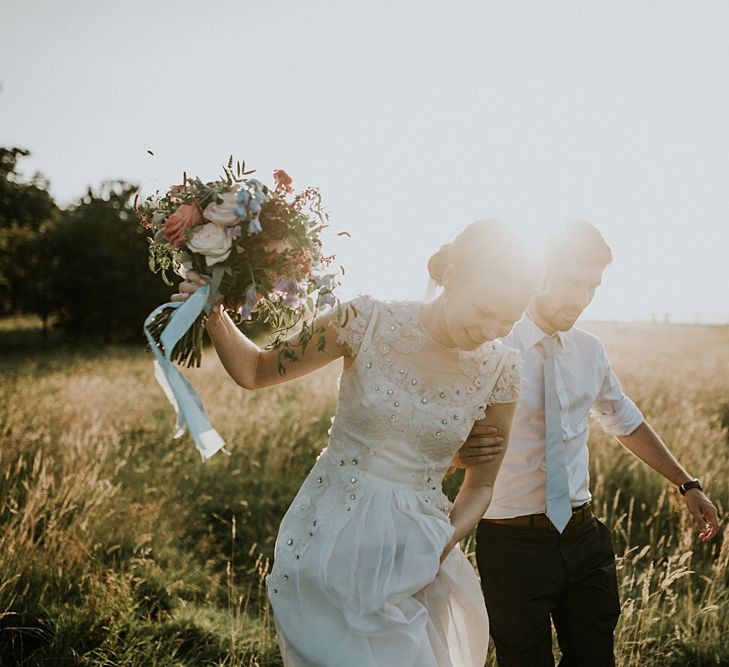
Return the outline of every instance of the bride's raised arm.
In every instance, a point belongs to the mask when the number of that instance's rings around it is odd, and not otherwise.
[[[216,306],[210,312],[207,324],[207,330],[223,365],[235,382],[246,389],[258,389],[281,383],[304,375],[320,368],[340,357],[350,357],[350,350],[337,342],[338,332],[336,313],[322,315],[316,319],[313,326],[315,331],[322,329],[327,343],[322,351],[314,340],[302,353],[298,340],[298,335],[291,336],[289,343],[297,350],[298,360],[285,362],[286,373],[282,375],[279,371],[279,351],[262,349],[241,332],[221,307]],[[188,272],[186,279],[180,284],[178,293],[172,296],[173,301],[184,301],[206,281],[194,272]]]

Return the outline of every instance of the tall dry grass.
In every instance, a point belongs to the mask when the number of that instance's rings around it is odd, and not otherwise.
[[[56,349],[49,351],[12,350],[0,358],[0,655],[1,665],[280,665],[264,585],[278,522],[325,439],[335,404],[337,368],[260,393],[245,392],[228,380],[212,352],[192,375],[216,425],[226,438],[230,455],[219,454],[203,465],[189,440],[172,441],[173,414],[151,375],[151,357],[140,350],[112,348],[97,352]],[[700,546],[677,493],[610,439],[595,430],[592,437],[592,485],[598,512],[614,530],[623,608],[617,639],[618,663],[625,665],[729,665],[727,595],[729,548],[725,533],[711,546]],[[603,338],[624,385],[685,465],[703,480],[722,511],[729,505],[727,449],[729,417],[729,328],[605,326],[593,327]]]

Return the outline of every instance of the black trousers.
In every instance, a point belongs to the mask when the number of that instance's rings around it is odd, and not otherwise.
[[[562,656],[560,667],[598,667],[614,665],[613,636],[620,610],[612,537],[608,528],[594,517],[559,532],[543,528],[517,527],[481,521],[477,530],[476,555],[499,667],[538,667],[554,665],[550,617],[554,624]]]

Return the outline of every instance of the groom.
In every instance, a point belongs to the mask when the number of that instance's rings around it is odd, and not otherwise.
[[[521,352],[524,363],[521,391],[508,447],[496,482],[491,503],[477,530],[476,555],[499,667],[553,665],[551,621],[555,626],[562,655],[561,666],[590,666],[613,665],[613,634],[620,612],[614,555],[610,530],[593,516],[588,473],[588,415],[593,414],[606,432],[617,437],[623,446],[678,487],[705,543],[716,535],[719,523],[716,508],[703,493],[701,485],[676,460],[628,396],[624,394],[598,338],[572,326],[592,299],[613,254],[599,232],[586,221],[569,221],[551,238],[545,251],[546,271],[545,291],[534,299],[524,317],[503,341]],[[493,429],[477,428],[458,454],[463,465],[481,461],[493,439]]]

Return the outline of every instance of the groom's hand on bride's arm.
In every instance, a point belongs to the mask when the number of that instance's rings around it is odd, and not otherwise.
[[[465,468],[477,464],[489,462],[497,458],[503,452],[503,439],[496,428],[492,426],[476,423],[467,439],[455,455],[451,463],[452,468]]]

